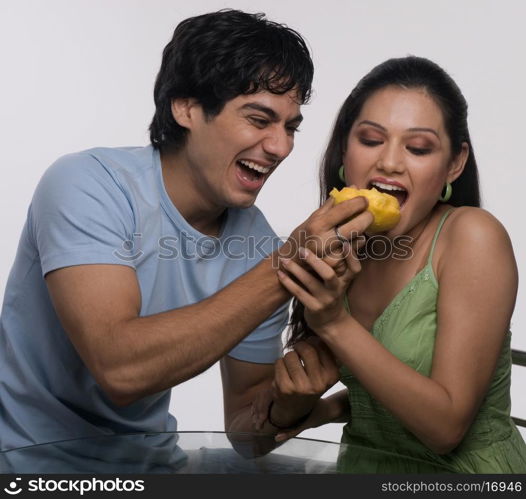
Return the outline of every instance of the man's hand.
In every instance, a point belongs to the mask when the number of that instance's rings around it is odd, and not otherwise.
[[[274,255],[276,259],[274,263],[276,269],[279,264],[276,258],[285,258],[290,259],[302,265],[298,251],[300,247],[305,247],[334,268],[340,264],[348,252],[342,251],[342,242],[337,238],[335,229],[337,228],[342,237],[347,238],[354,251],[366,241],[363,234],[373,220],[373,215],[367,210],[368,202],[364,197],[358,197],[335,205],[331,197],[303,223],[293,231],[284,245]]]

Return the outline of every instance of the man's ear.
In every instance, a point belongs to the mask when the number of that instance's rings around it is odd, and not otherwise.
[[[174,119],[180,126],[188,129],[192,128],[193,121],[195,120],[195,107],[199,105],[196,99],[192,98],[177,98],[172,100],[171,105],[171,109],[172,115]]]
[[[451,183],[455,180],[461,175],[463,171],[470,153],[469,146],[465,141],[462,145],[462,148],[460,152],[452,161],[450,165],[447,177],[447,182]]]

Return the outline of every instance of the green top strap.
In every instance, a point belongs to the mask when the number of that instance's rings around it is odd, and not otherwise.
[[[440,233],[443,225],[447,217],[454,209],[455,208],[451,208],[445,212],[442,216],[440,220],[433,239],[430,251],[427,262],[427,266],[431,264],[434,251],[437,240]]]

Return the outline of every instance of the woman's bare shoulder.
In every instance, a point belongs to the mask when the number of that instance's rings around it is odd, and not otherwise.
[[[502,223],[492,214],[486,210],[481,208],[464,206],[456,208],[450,215],[447,229],[444,235],[448,242],[462,244],[469,243],[473,244],[491,242],[489,243],[507,245],[511,243],[508,233]]]
[[[455,261],[455,265],[475,265],[480,266],[487,265],[509,267],[511,273],[516,266],[511,239],[503,224],[493,215],[486,210],[474,207],[458,207],[449,216],[440,240],[438,271],[447,262]]]

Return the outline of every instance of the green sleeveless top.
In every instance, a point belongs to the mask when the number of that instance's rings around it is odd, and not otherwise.
[[[449,472],[472,473],[526,473],[526,445],[510,416],[510,388],[511,368],[510,331],[505,339],[491,385],[478,413],[460,445],[446,455],[438,455],[426,447],[385,408],[366,391],[345,366],[340,369],[341,381],[347,386],[351,408],[351,421],[343,428],[342,443],[352,444],[339,457],[339,471],[350,473],[420,473]],[[431,371],[437,324],[437,310],[438,284],[432,268],[432,260],[436,242],[445,219],[452,210],[448,210],[442,217],[434,236],[426,265],[395,297],[375,322],[372,329],[373,336],[396,357],[423,375],[429,376]],[[349,311],[349,305],[346,297],[346,306]]]

